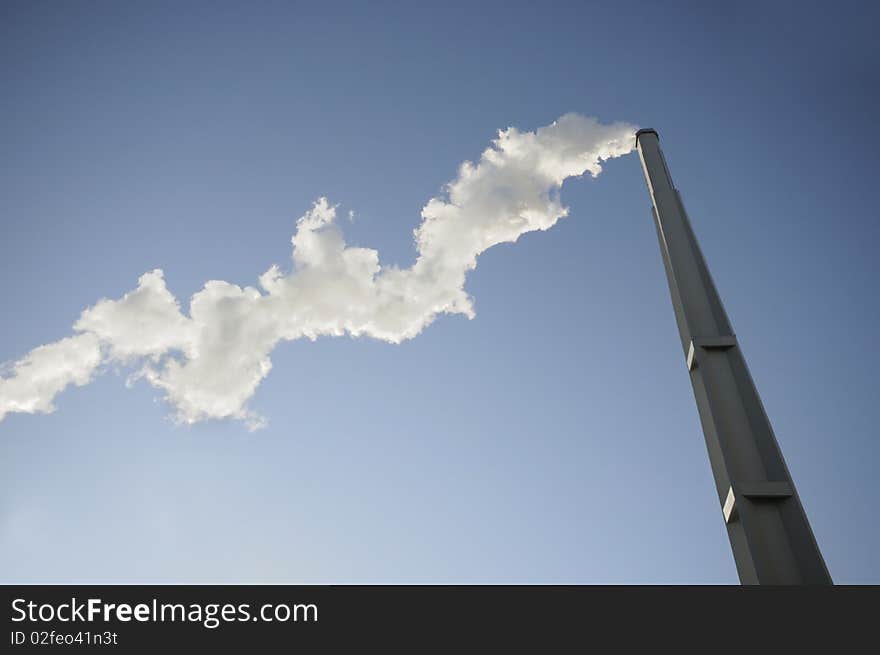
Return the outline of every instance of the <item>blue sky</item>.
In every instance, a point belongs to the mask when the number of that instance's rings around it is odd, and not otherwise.
[[[6,2],[0,10],[0,207],[4,313],[0,361],[14,361],[36,346],[67,336],[83,308],[133,288],[143,272],[162,267],[169,289],[185,301],[211,278],[252,285],[271,263],[287,264],[295,220],[322,194],[358,216],[343,228],[350,244],[377,248],[385,263],[412,264],[420,208],[505,126],[533,130],[569,111],[656,128],[835,582],[880,582],[880,531],[876,524],[877,401],[878,239],[875,192],[878,47],[870,34],[879,12],[865,3],[684,3],[661,8],[655,3],[151,3],[147,4]],[[55,414],[7,416],[0,426],[0,579],[9,582],[737,582],[680,348],[638,158],[632,155],[608,162],[601,177],[566,181],[561,195],[571,214],[553,228],[489,250],[467,279],[477,318],[441,317],[417,338],[397,346],[361,338],[299,340],[274,349],[272,371],[250,403],[270,424],[251,434],[237,421],[175,426],[157,390],[142,381],[127,389],[124,369],[59,395]]]

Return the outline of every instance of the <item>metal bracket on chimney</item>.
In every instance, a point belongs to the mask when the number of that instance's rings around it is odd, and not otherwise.
[[[794,495],[789,481],[754,481],[735,483],[730,487],[722,508],[725,522],[729,523],[737,518],[736,498],[740,497],[752,500],[783,500]]]
[[[723,335],[725,336],[705,337],[695,337],[691,339],[689,346],[687,357],[687,367],[690,372],[697,364],[696,348],[701,348],[707,350],[726,350],[737,345],[737,343],[735,335]]]

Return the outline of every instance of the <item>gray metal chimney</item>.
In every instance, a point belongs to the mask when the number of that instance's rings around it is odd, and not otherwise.
[[[674,186],[655,129],[642,129],[636,133],[636,143],[653,205],[652,209],[686,365],[692,384],[718,493],[719,505],[727,529],[741,583],[745,584],[828,584],[832,582],[731,325],[703,257],[679,194]]]

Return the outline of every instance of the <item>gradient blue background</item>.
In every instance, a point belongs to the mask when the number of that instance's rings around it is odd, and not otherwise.
[[[5,2],[0,7],[0,273],[3,279],[0,360],[13,360],[40,344],[66,336],[83,307],[133,288],[140,273],[161,266],[172,291],[184,301],[211,277],[249,285],[272,263],[288,265],[293,221],[321,194],[358,214],[345,228],[350,243],[379,248],[384,263],[410,264],[419,209],[503,126],[536,129],[569,110],[656,128],[835,581],[880,583],[880,529],[877,522],[878,326],[877,72],[876,3],[702,3],[227,3]],[[251,403],[271,424],[253,435],[236,422],[175,427],[156,391],[142,382],[126,390],[124,370],[58,396],[59,411],[49,416],[10,415],[0,426],[0,579],[6,582],[522,582],[733,583],[737,581],[673,318],[641,170],[635,155],[609,163],[601,178],[569,181],[562,192],[572,214],[553,229],[488,251],[468,281],[478,318],[443,317],[415,340],[396,347],[369,340],[334,339],[284,344],[273,353],[274,368]]]

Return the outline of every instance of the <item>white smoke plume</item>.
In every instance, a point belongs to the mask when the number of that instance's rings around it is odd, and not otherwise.
[[[107,364],[136,366],[137,375],[163,391],[177,421],[188,424],[208,419],[237,418],[256,429],[264,420],[248,409],[248,402],[271,369],[270,353],[280,341],[323,336],[367,336],[394,343],[415,337],[441,313],[474,315],[472,302],[464,288],[466,273],[476,267],[478,255],[496,244],[516,241],[523,233],[550,228],[569,211],[559,201],[559,188],[568,177],[600,174],[602,161],[624,155],[634,148],[635,126],[623,123],[606,124],[575,114],[567,114],[552,124],[527,133],[511,128],[500,131],[477,163],[466,161],[440,197],[431,198],[421,211],[422,222],[414,231],[417,259],[409,269],[381,265],[377,250],[347,246],[336,222],[336,207],[322,197],[297,222],[293,239],[292,268],[286,273],[274,265],[259,277],[259,288],[212,280],[191,298],[188,316],[166,286],[160,269],[142,274],[136,288],[117,300],[103,299],[84,311],[74,325],[75,335],[35,349],[7,368],[0,381],[0,421],[10,412],[43,413],[54,411],[54,397],[69,385],[85,385]]]

